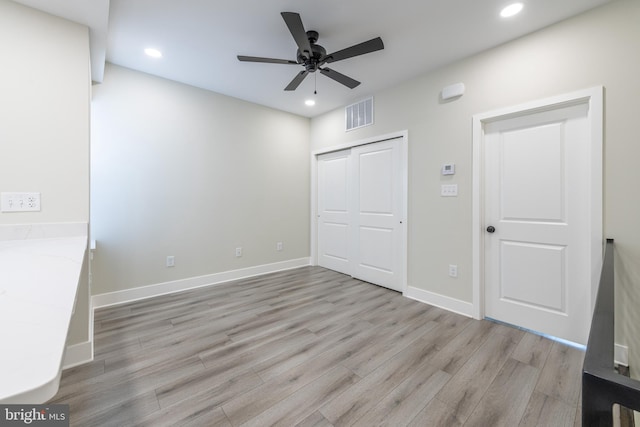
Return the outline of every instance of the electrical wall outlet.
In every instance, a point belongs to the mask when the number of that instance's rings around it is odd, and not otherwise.
[[[238,257],[242,257],[242,247],[237,247],[235,250],[235,256]]]
[[[283,249],[283,243],[281,242],[277,242],[276,245],[276,250],[278,251],[282,251]]]
[[[41,210],[40,197],[40,193],[36,192],[4,192],[0,194],[0,210],[3,212],[18,212],[39,211]]]
[[[166,259],[166,266],[169,267],[174,267],[175,265],[175,257],[173,256],[167,256]]]
[[[458,276],[458,269],[457,265],[449,265],[449,276],[455,278],[459,277]]]

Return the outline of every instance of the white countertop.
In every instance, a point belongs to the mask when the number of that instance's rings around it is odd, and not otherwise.
[[[0,403],[43,403],[54,395],[58,388],[69,325],[73,310],[87,244],[87,224],[67,224],[0,226]]]

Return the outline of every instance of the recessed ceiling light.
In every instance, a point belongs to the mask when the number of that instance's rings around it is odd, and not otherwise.
[[[314,102],[316,101],[312,99],[308,99],[306,100],[305,101],[305,105],[310,106],[314,106],[316,102]]]
[[[147,48],[143,51],[145,51],[145,54],[151,57],[156,58],[160,58],[162,57],[162,53],[158,50],[153,48]]]
[[[500,13],[501,17],[505,18],[513,16],[519,13],[523,8],[523,4],[521,3],[514,3],[504,7]]]

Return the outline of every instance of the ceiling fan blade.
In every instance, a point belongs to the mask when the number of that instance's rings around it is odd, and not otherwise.
[[[358,86],[361,83],[347,76],[336,71],[332,70],[328,68],[324,68],[319,71],[324,75],[352,89]]]
[[[291,64],[298,65],[298,62],[292,60],[288,60],[268,58],[259,57],[247,56],[238,55],[237,57],[239,61],[248,62],[273,63],[274,64]]]
[[[312,52],[311,47],[299,13],[289,12],[282,12],[281,14],[298,47],[301,54],[307,58],[311,58]]]
[[[333,53],[326,56],[323,62],[329,63],[338,61],[361,55],[384,49],[384,45],[381,38],[377,37],[368,41],[349,47]]]
[[[287,91],[292,91],[296,89],[305,78],[307,76],[308,72],[307,70],[304,70],[299,73],[296,76],[289,84],[284,90]]]

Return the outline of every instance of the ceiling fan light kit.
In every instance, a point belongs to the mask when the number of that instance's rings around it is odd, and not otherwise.
[[[246,62],[255,62],[292,65],[300,65],[304,67],[285,88],[285,91],[293,91],[299,86],[308,74],[318,71],[322,74],[351,89],[357,87],[360,82],[323,65],[384,49],[382,39],[378,37],[327,55],[325,48],[317,44],[319,33],[315,31],[305,31],[300,15],[293,12],[282,12],[281,14],[298,47],[297,54],[297,60],[289,60],[259,57],[238,55],[238,60]]]

